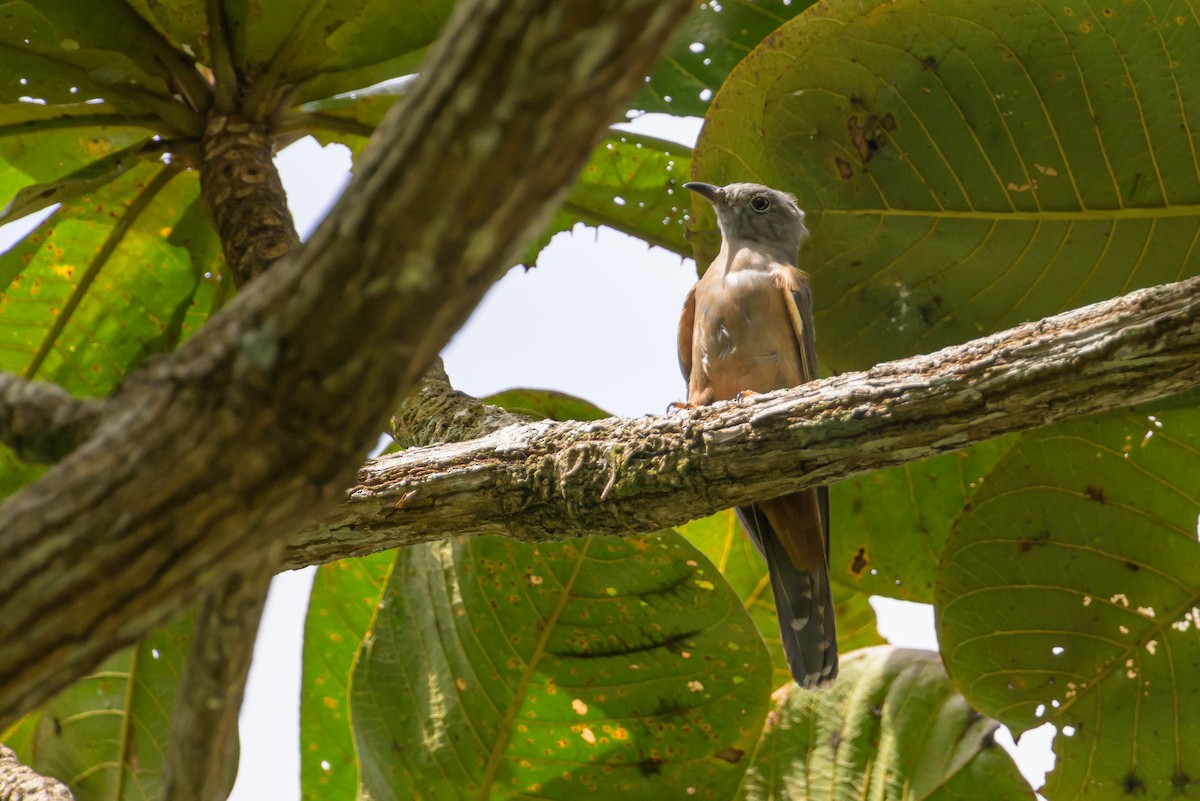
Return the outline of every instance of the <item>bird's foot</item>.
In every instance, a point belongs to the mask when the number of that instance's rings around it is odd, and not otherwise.
[[[743,403],[750,398],[759,393],[751,390],[742,390],[732,399],[737,403]]]
[[[688,410],[692,410],[698,408],[695,404],[679,401],[675,401],[668,404],[666,409],[667,413]]]

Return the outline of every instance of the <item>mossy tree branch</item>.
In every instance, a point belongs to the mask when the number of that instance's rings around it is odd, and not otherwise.
[[[284,566],[293,568],[453,535],[500,534],[533,540],[585,535],[639,533],[675,525],[723,509],[959,449],[993,437],[1165,397],[1200,385],[1200,282],[1200,278],[1143,290],[943,350],[769,394],[663,416],[579,422],[512,425],[468,442],[416,448],[370,461],[342,505],[289,538]]]

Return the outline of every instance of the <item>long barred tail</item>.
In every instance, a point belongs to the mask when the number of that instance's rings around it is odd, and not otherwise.
[[[824,559],[819,559],[817,570],[803,570],[796,568],[766,516],[756,504],[734,509],[747,533],[765,559],[768,569],[775,601],[784,651],[793,678],[802,687],[815,688],[831,683],[837,675],[838,659],[835,618],[827,565]]]

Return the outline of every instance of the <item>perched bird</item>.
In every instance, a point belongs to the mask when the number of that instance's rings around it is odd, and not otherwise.
[[[723,187],[693,181],[683,186],[709,200],[716,210],[723,245],[715,260],[687,295],[679,325],[678,341],[680,365],[688,385],[688,405],[700,405],[798,385],[817,378],[811,295],[805,274],[796,267],[800,246],[807,234],[805,215],[791,195],[755,183],[733,183]],[[737,508],[736,515],[767,563],[785,651],[793,679],[804,688],[830,683],[838,673],[835,623],[828,568],[828,493],[824,486]]]

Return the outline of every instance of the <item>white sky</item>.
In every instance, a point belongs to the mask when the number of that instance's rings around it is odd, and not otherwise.
[[[677,318],[686,291],[697,278],[693,262],[612,231],[580,228],[555,238],[533,270],[513,269],[491,289],[475,313],[442,353],[455,388],[480,396],[515,386],[550,388],[580,396],[617,415],[658,414],[685,393],[675,351]],[[273,583],[255,653],[241,718],[242,752],[233,801],[299,801],[299,698],[303,625],[314,569],[279,575]],[[308,138],[285,150],[277,159],[299,231],[305,237],[322,218],[348,179],[349,153],[338,145],[323,149]],[[936,649],[932,607],[873,597],[881,633],[897,646]],[[1025,735],[1017,749],[1004,729],[997,740],[1015,754],[1024,775],[1038,788],[1054,761],[1049,749],[1054,727],[1049,724]],[[693,146],[701,122],[649,114],[624,127]],[[30,226],[22,221],[0,229],[0,250],[6,249]]]

